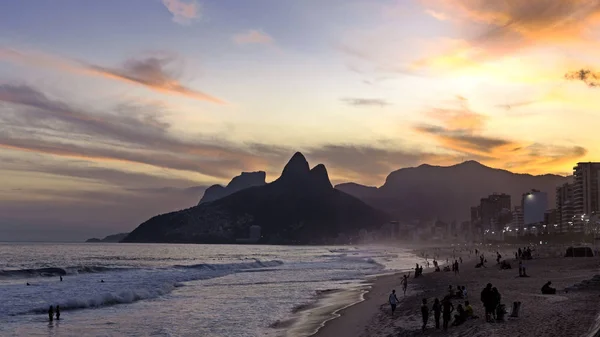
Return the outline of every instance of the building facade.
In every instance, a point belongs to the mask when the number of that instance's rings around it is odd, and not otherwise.
[[[600,163],[594,162],[588,162],[586,163],[579,163],[574,168],[574,184],[573,188],[574,206],[574,211],[575,215],[588,215],[600,211],[600,180],[598,179],[600,171]]]
[[[523,211],[523,222],[526,227],[535,225],[540,224],[544,222],[544,215],[548,207],[548,198],[547,193],[536,190],[533,190],[522,195],[521,204]]]
[[[556,214],[558,225],[558,232],[565,233],[570,231],[573,224],[574,210],[573,183],[566,183],[556,188],[556,202],[555,206],[556,210]]]

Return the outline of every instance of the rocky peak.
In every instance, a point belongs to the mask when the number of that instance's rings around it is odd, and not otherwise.
[[[228,189],[240,190],[249,187],[262,185],[266,183],[266,172],[262,171],[255,172],[242,172],[241,175],[234,177],[227,186]]]
[[[319,164],[310,170],[311,183],[318,188],[326,188],[331,189],[333,187],[330,181],[326,167],[322,164]]]
[[[233,178],[226,187],[219,185],[213,185],[206,190],[199,204],[216,200],[225,197],[234,193],[250,187],[266,185],[266,173],[263,171],[258,171],[256,172],[242,172],[240,175]]]
[[[281,178],[285,178],[290,177],[295,178],[300,177],[307,176],[310,171],[309,165],[306,159],[302,153],[296,152],[285,166],[281,175]]]

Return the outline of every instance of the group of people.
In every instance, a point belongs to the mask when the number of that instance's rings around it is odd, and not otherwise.
[[[56,320],[60,320],[60,308],[57,304],[55,309],[51,304],[48,311],[49,321],[53,321],[54,315],[56,318]]]
[[[485,313],[486,321],[490,322],[496,320],[503,320],[505,312],[504,307],[501,303],[501,295],[496,287],[493,287],[491,283],[488,283],[481,293],[481,300],[483,304],[485,309]]]
[[[449,287],[447,297],[452,298],[456,298],[460,299],[468,297],[467,290],[465,286],[457,286],[456,289],[453,289],[452,285],[449,285]]]
[[[515,255],[516,259],[523,260],[528,260],[532,259],[532,251],[530,247],[522,248],[524,249],[519,248],[517,252],[515,252]]]
[[[441,301],[437,298],[435,298],[432,308],[429,309],[426,298],[422,299],[421,311],[423,324],[421,329],[425,332],[429,319],[430,312],[434,313],[435,328],[440,329],[440,318],[442,318],[442,326],[445,331],[447,330],[452,317],[452,313],[456,311],[452,325],[457,326],[463,323],[468,319],[475,318],[473,309],[468,300],[464,302],[464,308],[462,304],[458,304],[457,308],[455,309],[450,298],[447,296]]]
[[[416,278],[422,275],[423,271],[423,267],[421,265],[420,267],[418,263],[417,262],[415,269],[415,273],[414,277]]]

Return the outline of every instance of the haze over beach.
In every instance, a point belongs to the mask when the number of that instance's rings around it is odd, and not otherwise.
[[[599,335],[600,258],[600,123],[600,0],[294,0],[127,0],[41,2],[5,0],[0,8],[0,254],[0,336],[48,336],[385,336],[442,335],[465,336],[595,336]],[[456,308],[448,331],[432,326],[433,317],[422,327],[422,312],[428,312],[435,298]],[[477,318],[460,316],[458,307],[468,298]],[[448,285],[469,287],[470,297],[448,292]],[[399,281],[411,270],[406,296]],[[483,291],[490,281],[502,296]],[[395,288],[399,301],[389,294]]]

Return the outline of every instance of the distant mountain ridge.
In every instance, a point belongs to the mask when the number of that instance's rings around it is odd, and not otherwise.
[[[114,243],[119,242],[125,238],[129,233],[120,233],[118,234],[108,235],[102,239],[94,238],[89,239],[84,242],[88,243],[92,243],[105,242]]]
[[[335,188],[361,199],[371,206],[380,208],[401,220],[426,219],[440,219],[446,221],[470,219],[470,207],[479,204],[480,199],[494,193],[505,193],[511,195],[511,202],[513,207],[520,204],[521,195],[533,189],[537,189],[547,193],[549,202],[548,208],[554,208],[555,192],[556,187],[570,180],[570,178],[551,174],[540,175],[518,174],[506,170],[490,168],[475,161],[467,161],[459,164],[445,167],[425,164],[415,167],[399,169],[389,174],[384,184],[378,188],[352,183],[338,184]]]
[[[278,179],[268,184],[243,189],[232,194],[188,209],[156,216],[143,223],[125,238],[123,242],[184,242],[207,243],[233,243],[236,239],[248,237],[250,226],[257,225],[261,227],[261,243],[294,244],[308,244],[329,243],[340,234],[357,235],[360,229],[375,229],[391,219],[389,215],[364,203],[360,200],[339,190],[333,188],[324,165],[320,164],[311,169],[304,156],[298,152],[292,156]]]
[[[198,204],[199,205],[206,202],[210,202],[227,196],[239,191],[250,187],[266,185],[266,172],[262,171],[258,171],[256,172],[242,172],[240,175],[233,178],[226,187],[217,184],[209,187],[205,192]]]

